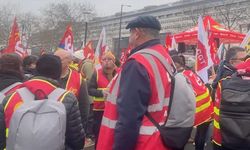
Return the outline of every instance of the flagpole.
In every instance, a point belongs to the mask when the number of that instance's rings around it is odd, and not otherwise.
[[[120,46],[121,34],[121,28],[122,20],[123,8],[124,6],[129,7],[131,7],[131,5],[123,5],[122,3],[121,8],[120,17],[119,30],[118,43],[118,47],[117,52],[121,51],[120,50]]]

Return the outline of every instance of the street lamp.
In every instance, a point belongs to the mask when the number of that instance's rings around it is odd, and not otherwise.
[[[120,46],[121,34],[121,28],[122,20],[123,8],[124,6],[129,7],[131,7],[131,5],[123,5],[122,3],[121,7],[120,20],[119,27],[119,31],[118,44],[118,52],[120,50]]]
[[[92,13],[88,11],[86,11],[85,13],[84,11],[85,17],[85,28],[84,41],[84,45],[82,46],[85,46],[87,41],[87,37],[88,25],[88,16],[86,16]]]

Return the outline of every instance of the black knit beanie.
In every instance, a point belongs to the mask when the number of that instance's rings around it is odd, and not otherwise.
[[[36,67],[38,75],[57,80],[60,79],[61,74],[62,70],[62,66],[61,61],[59,57],[51,54],[43,54],[38,60],[36,64]]]

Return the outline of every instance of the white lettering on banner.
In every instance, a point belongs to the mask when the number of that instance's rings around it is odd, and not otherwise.
[[[190,72],[190,75],[192,78],[193,76],[196,82],[199,86],[202,86],[202,82],[198,76],[194,75],[194,73],[192,72]]]
[[[197,57],[200,62],[200,64],[206,64],[206,62],[203,55],[201,54],[201,50],[199,49],[197,49],[197,56],[199,57]]]

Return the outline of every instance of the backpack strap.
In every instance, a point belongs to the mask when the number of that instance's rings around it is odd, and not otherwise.
[[[20,82],[16,82],[12,84],[1,91],[1,93],[5,94],[7,92],[18,85],[23,84]]]
[[[31,91],[27,89],[29,88],[24,87],[17,90],[17,91],[21,97],[24,102],[27,102],[35,100],[35,95],[31,92],[29,92]],[[48,96],[49,99],[56,101],[59,99],[62,94],[66,92],[67,91],[61,88],[57,88],[51,92]]]
[[[48,96],[49,99],[56,101],[58,101],[58,100],[61,96],[62,95],[66,92],[66,90],[61,88],[57,88],[51,92]]]
[[[24,102],[29,102],[35,100],[35,95],[31,92],[29,92],[31,91],[27,89],[29,88],[23,87],[17,90],[17,91]]]

